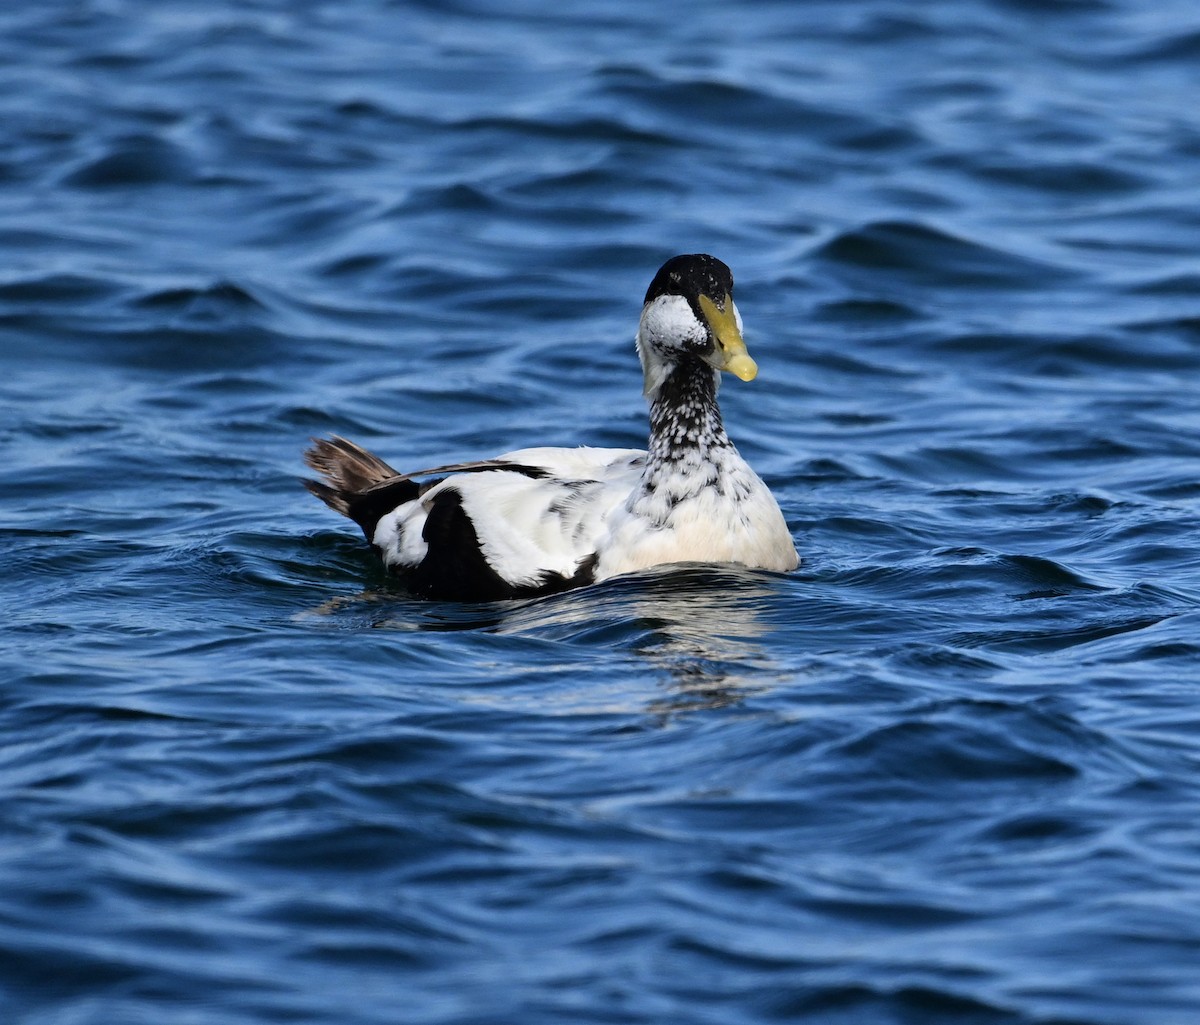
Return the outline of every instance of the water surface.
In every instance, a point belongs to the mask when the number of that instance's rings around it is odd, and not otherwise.
[[[5,679],[0,695],[0,1001],[21,1025],[310,1023],[314,1025],[819,1022],[823,1025],[1192,1025],[1200,1015],[1200,412],[1200,114],[1200,13],[1182,0],[617,4],[239,3],[51,0],[0,12],[0,551]],[[645,284],[669,254],[710,251],[732,265],[759,379],[721,392],[729,431],[778,495],[805,562],[790,576],[701,567],[640,575],[545,599],[482,606],[417,603],[381,575],[355,532],[297,486],[308,437],[336,431],[409,468],[537,444],[640,446],[646,427],[632,337]]]

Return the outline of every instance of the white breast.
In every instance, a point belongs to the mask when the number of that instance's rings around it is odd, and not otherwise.
[[[732,449],[722,464],[704,463],[694,473],[656,481],[653,490],[637,489],[626,504],[614,511],[607,534],[598,545],[597,579],[668,563],[699,561],[736,563],[780,572],[795,569],[800,562],[779,506],[764,483]]]

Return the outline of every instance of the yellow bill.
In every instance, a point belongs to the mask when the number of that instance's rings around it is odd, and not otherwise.
[[[752,380],[757,376],[757,364],[749,355],[736,320],[733,301],[727,293],[724,298],[724,310],[706,295],[700,294],[698,302],[705,319],[717,343],[716,351],[709,361],[717,369],[730,372],[745,382]]]

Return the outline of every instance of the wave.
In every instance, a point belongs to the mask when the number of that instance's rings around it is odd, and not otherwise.
[[[903,279],[926,285],[937,284],[943,287],[1008,288],[1028,287],[1032,281],[1066,277],[1066,271],[1042,262],[943,231],[921,222],[909,221],[879,221],[844,231],[818,247],[812,254],[815,259],[832,267],[868,271],[876,278]]]

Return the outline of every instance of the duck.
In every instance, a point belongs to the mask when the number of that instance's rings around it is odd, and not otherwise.
[[[635,341],[650,413],[647,449],[532,447],[487,458],[402,473],[362,447],[338,435],[313,440],[303,459],[320,477],[302,481],[310,492],[332,509],[355,522],[389,571],[416,597],[447,601],[497,601],[559,592],[649,568],[692,563],[729,564],[784,573],[800,565],[797,549],[775,497],[737,450],[725,430],[717,398],[723,372],[749,383],[759,372],[746,347],[730,267],[710,254],[687,254],[669,258],[655,274],[645,294]]]

